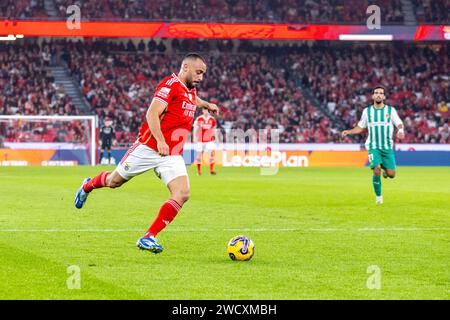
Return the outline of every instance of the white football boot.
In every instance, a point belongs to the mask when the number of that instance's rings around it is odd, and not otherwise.
[[[383,196],[376,196],[376,204],[383,204]]]

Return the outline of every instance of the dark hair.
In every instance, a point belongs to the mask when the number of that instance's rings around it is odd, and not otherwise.
[[[374,94],[376,89],[383,89],[384,94],[386,95],[386,90],[384,86],[378,85],[372,89],[372,94]]]
[[[200,59],[202,61],[206,63],[205,59],[199,54],[195,53],[188,53],[183,59],[183,61],[187,59],[196,60],[196,59]]]

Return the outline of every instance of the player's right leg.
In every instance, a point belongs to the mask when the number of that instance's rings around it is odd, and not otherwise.
[[[74,202],[76,208],[81,209],[87,201],[88,196],[93,189],[103,188],[104,187],[115,188],[119,187],[123,184],[128,181],[121,176],[115,169],[112,173],[106,171],[102,172],[93,178],[85,178],[81,186],[77,191]]]
[[[138,148],[140,144],[134,144],[127,152],[117,166],[115,170],[111,173],[107,171],[102,172],[93,178],[85,178],[81,186],[77,191],[74,202],[76,208],[81,209],[86,202],[88,196],[92,190],[105,187],[114,188],[119,187],[129,180],[134,176],[152,168],[141,164],[140,166],[139,160],[142,157],[136,157],[134,153],[140,153]]]
[[[376,204],[382,204],[383,202],[383,198],[381,192],[381,179],[380,179],[382,168],[381,170],[381,166],[378,166],[373,169],[373,185],[376,196]]]
[[[382,161],[380,151],[376,149],[371,149],[373,150],[369,150],[369,157],[370,167],[373,171],[373,175],[372,180],[374,191],[376,195],[376,204],[381,204],[383,203],[383,199],[381,191],[381,179],[382,167],[381,169]]]

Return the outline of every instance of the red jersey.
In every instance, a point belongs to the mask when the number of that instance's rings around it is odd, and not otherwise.
[[[183,152],[183,148],[193,124],[193,119],[195,114],[197,94],[195,88],[189,90],[174,73],[161,81],[157,88],[153,98],[163,102],[166,106],[166,108],[160,117],[161,130],[165,140],[169,147],[169,155],[181,155]],[[152,135],[151,131],[145,119],[140,129],[138,138],[139,142],[146,145],[152,149],[158,151],[156,139]]]
[[[198,142],[210,142],[215,140],[215,127],[216,129],[217,123],[213,116],[206,117],[202,115],[200,115],[195,121],[194,126],[198,127]]]

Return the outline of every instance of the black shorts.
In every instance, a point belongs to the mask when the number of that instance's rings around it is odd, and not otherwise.
[[[102,149],[111,149],[112,141],[108,139],[109,140],[102,140],[101,150]]]

